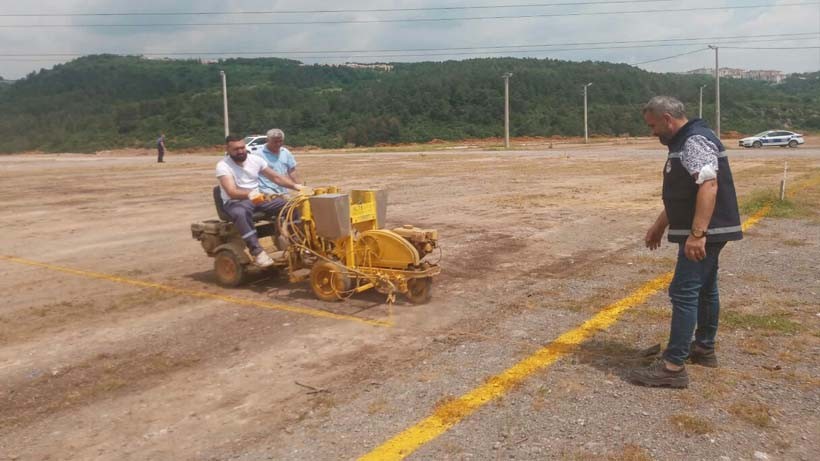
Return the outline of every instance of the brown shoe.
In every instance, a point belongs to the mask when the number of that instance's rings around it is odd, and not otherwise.
[[[718,361],[714,349],[707,349],[700,346],[693,341],[690,346],[690,352],[689,359],[693,364],[697,364],[705,367],[716,368],[718,367]]]
[[[664,359],[660,358],[645,368],[632,369],[629,375],[630,381],[640,385],[656,387],[688,388],[689,380],[688,375],[685,368],[675,371],[669,370],[666,366]]]

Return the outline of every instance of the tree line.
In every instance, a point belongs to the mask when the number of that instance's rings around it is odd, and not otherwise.
[[[391,71],[324,65],[304,65],[298,61],[274,58],[228,59],[206,64],[195,60],[156,60],[133,56],[94,55],[33,73],[13,83],[0,85],[0,153],[32,150],[81,152],[126,147],[152,147],[158,134],[165,131],[169,148],[213,145],[222,143],[223,127],[220,69],[227,73],[231,129],[239,134],[262,133],[273,126],[286,130],[288,145],[335,147],[503,136],[503,73],[510,72],[511,136],[583,136],[582,85],[589,82],[589,133],[610,136],[648,134],[639,111],[642,104],[655,94],[671,94],[687,103],[690,117],[697,115],[699,87],[707,84],[704,94],[704,118],[712,124],[714,80],[709,76],[652,73],[628,65],[599,62],[580,62],[527,58],[492,58],[442,62],[394,63]],[[721,80],[722,130],[749,133],[771,129],[820,130],[820,73],[794,75],[778,86],[754,80]]]

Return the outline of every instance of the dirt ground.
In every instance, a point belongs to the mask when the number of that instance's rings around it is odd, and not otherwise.
[[[156,164],[152,152],[0,156],[0,291],[0,460],[319,460],[356,459],[431,414],[438,406],[481,385],[651,279],[673,269],[676,248],[668,243],[654,253],[642,247],[643,234],[661,208],[659,193],[665,153],[655,139],[634,139],[592,144],[527,145],[510,152],[455,146],[417,152],[295,152],[307,184],[389,189],[388,226],[410,224],[438,229],[443,253],[432,302],[417,307],[400,298],[391,309],[379,293],[365,293],[340,304],[315,301],[306,283],[291,285],[282,274],[262,273],[237,290],[217,286],[211,261],[190,235],[190,223],[215,217],[210,193],[219,152],[167,155],[165,164]],[[641,364],[640,350],[665,341],[669,322],[669,302],[662,289],[555,364],[536,373],[412,453],[408,459],[711,460],[820,460],[820,139],[796,149],[729,150],[745,219],[767,191],[776,192],[787,160],[790,198],[747,232],[745,240],[728,245],[721,260],[722,327],[719,336],[720,369],[689,366],[692,383],[686,391],[635,387],[624,380],[627,368]],[[277,310],[276,305],[296,306],[364,319],[393,320],[392,327]],[[217,298],[222,295],[261,302],[252,306]]]

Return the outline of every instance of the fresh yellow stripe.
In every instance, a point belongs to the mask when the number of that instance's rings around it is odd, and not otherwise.
[[[673,272],[668,272],[644,284],[629,296],[607,306],[581,325],[561,335],[554,341],[500,374],[487,379],[484,384],[465,394],[436,408],[433,414],[393,437],[359,459],[359,461],[385,461],[402,460],[422,446],[436,438],[487,403],[502,396],[537,371],[547,368],[562,357],[574,351],[582,343],[599,331],[607,328],[618,320],[621,314],[630,308],[643,303],[652,295],[665,287],[672,281]],[[771,207],[767,205],[756,212],[741,225],[744,230],[754,225],[770,211]]]
[[[500,374],[489,378],[484,384],[454,400],[438,407],[432,415],[389,440],[366,455],[361,457],[359,461],[401,460],[423,445],[437,437],[485,404],[501,396],[535,372],[547,367],[576,348],[583,342],[597,332],[610,326],[626,309],[645,302],[647,298],[671,282],[672,273],[668,272],[644,284],[632,294],[606,307],[580,326],[561,335],[554,341]]]
[[[215,294],[202,291],[178,288],[166,285],[132,279],[96,272],[74,269],[10,256],[0,255],[0,259],[21,264],[48,269],[75,275],[104,280],[135,286],[154,289],[182,295],[206,299],[212,299],[240,305],[264,308],[329,319],[351,321],[379,327],[393,327],[392,322],[366,319],[353,316],[332,313],[320,310],[272,303],[230,296]]]
[[[742,230],[745,231],[749,228],[755,225],[764,217],[771,211],[771,204],[767,204],[762,207],[745,221],[742,225]]]

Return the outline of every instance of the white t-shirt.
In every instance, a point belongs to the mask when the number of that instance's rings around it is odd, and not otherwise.
[[[261,172],[267,165],[264,159],[249,154],[241,166],[235,163],[231,157],[226,155],[223,159],[218,162],[216,168],[216,178],[227,175],[232,176],[237,187],[250,190],[257,189],[259,185],[259,177]],[[231,198],[220,184],[221,196],[224,204],[232,199]]]

